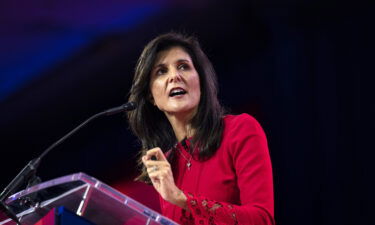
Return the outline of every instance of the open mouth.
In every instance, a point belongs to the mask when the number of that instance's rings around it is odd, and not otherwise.
[[[171,90],[169,96],[171,97],[183,95],[187,93],[184,89],[180,88],[175,88]]]

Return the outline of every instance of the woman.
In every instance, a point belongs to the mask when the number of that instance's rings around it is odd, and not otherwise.
[[[157,37],[147,44],[138,61],[130,94],[129,101],[137,102],[139,108],[127,114],[131,128],[141,141],[142,153],[140,160],[143,170],[138,180],[151,183],[160,195],[161,210],[164,215],[181,224],[274,224],[273,213],[273,194],[272,171],[266,138],[261,127],[254,118],[246,114],[225,116],[217,98],[217,82],[213,67],[196,39],[175,33],[169,33]]]

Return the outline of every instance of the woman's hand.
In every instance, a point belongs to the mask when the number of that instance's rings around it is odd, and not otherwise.
[[[143,163],[147,169],[148,174],[151,180],[154,187],[164,200],[165,200],[182,208],[186,208],[186,203],[187,199],[185,195],[175,184],[173,176],[170,165],[160,148],[154,148],[147,151],[145,155],[142,158]]]

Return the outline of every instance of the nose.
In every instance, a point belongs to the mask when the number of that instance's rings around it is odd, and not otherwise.
[[[171,70],[170,74],[169,75],[169,81],[170,83],[174,82],[178,82],[182,81],[182,77],[179,71],[177,70]]]

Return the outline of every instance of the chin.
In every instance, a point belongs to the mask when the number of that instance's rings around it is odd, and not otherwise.
[[[182,114],[191,113],[195,111],[195,107],[187,106],[173,106],[175,107],[171,107],[165,110],[166,113],[171,114],[180,114],[180,113]]]

